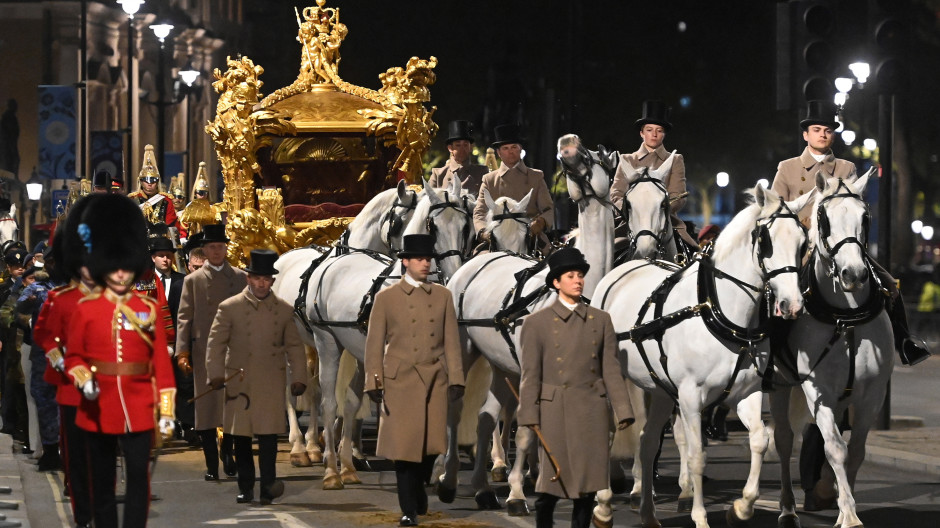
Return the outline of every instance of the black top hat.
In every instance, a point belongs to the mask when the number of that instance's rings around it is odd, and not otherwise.
[[[434,246],[434,237],[428,234],[412,234],[403,236],[403,249],[398,255],[399,258],[429,257],[435,257],[436,253]]]
[[[112,177],[110,173],[106,170],[102,170],[95,171],[93,178],[93,187],[100,188],[110,189],[111,185]]]
[[[494,132],[495,140],[492,145],[494,149],[498,149],[501,145],[516,143],[523,146],[524,142],[519,125],[515,124],[505,124],[494,127]]]
[[[472,122],[464,120],[455,120],[448,123],[446,144],[448,145],[452,142],[458,140],[466,140],[474,144],[474,140],[472,136],[473,128]]]
[[[203,234],[202,245],[215,242],[220,242],[227,243],[231,240],[225,235],[225,226],[221,224],[210,224],[203,227]]]
[[[203,240],[204,234],[201,232],[189,236],[187,240],[182,249],[187,256],[192,250],[201,247]]]
[[[811,125],[824,125],[834,130],[838,128],[838,122],[834,119],[838,113],[838,109],[834,103],[830,101],[820,100],[812,100],[807,102],[807,107],[806,118],[799,122],[801,129],[805,130]]]
[[[156,237],[151,237],[150,242],[150,252],[151,254],[163,251],[167,251],[172,252],[176,249],[172,241],[168,238],[164,236],[160,236]]]
[[[250,262],[248,267],[244,268],[244,271],[250,274],[269,276],[277,274],[278,270],[274,268],[274,264],[277,260],[279,256],[276,252],[266,249],[256,249],[250,251]]]
[[[579,270],[586,275],[591,266],[586,262],[584,255],[577,249],[573,247],[565,247],[553,253],[548,258],[548,263],[550,270],[546,277],[546,285],[554,289],[553,281],[558,278],[567,271]]]
[[[670,116],[671,108],[661,101],[655,100],[648,100],[643,102],[642,111],[642,117],[634,123],[639,130],[646,124],[655,124],[661,126],[667,132],[673,127],[669,120]]]

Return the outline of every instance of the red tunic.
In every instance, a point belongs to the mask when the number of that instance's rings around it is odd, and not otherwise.
[[[132,288],[133,290],[154,300],[159,306],[163,325],[167,336],[167,341],[171,346],[175,344],[176,340],[176,330],[169,307],[166,300],[167,297],[161,281],[156,280],[156,272],[151,268],[145,271],[137,280]]]
[[[33,341],[46,353],[58,346],[64,354],[67,344],[69,323],[81,299],[92,291],[78,281],[73,281],[69,284],[55,289],[50,292],[37,318],[33,332]],[[48,363],[44,375],[44,380],[57,387],[56,400],[60,405],[78,406],[81,399],[80,394],[67,375],[54,369]]]
[[[179,223],[173,202],[172,196],[164,192],[158,192],[164,197],[155,205],[159,210],[164,224],[169,227],[175,227],[178,231],[181,237],[185,237],[185,231]],[[153,197],[149,197],[139,190],[126,195],[130,198],[142,205]]]
[[[82,398],[76,417],[76,425],[87,431],[109,434],[120,434],[152,430],[155,426],[155,407],[159,401],[159,390],[175,389],[174,374],[167,350],[166,333],[160,321],[159,307],[151,300],[132,292],[119,296],[106,289],[101,293],[93,293],[80,302],[69,326],[69,342],[65,360],[67,373],[80,366],[90,369],[94,365],[98,366],[96,377],[100,391],[98,398],[92,401]],[[129,368],[141,365],[149,366],[149,373],[129,374],[108,374],[107,371]],[[128,317],[127,312],[144,323],[138,326]]]

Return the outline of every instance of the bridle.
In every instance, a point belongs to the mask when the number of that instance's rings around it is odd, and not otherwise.
[[[506,220],[512,220],[522,225],[525,230],[525,238],[528,239],[530,235],[530,225],[527,219],[527,215],[525,211],[519,212],[510,212],[507,204],[504,201],[502,205],[503,213],[492,215],[492,221],[499,222]],[[499,243],[493,230],[490,234],[490,251],[499,251]]]
[[[404,217],[409,210],[415,210],[418,200],[416,194],[412,194],[412,199],[410,204],[404,203],[399,196],[381,221],[380,226],[387,223],[389,227],[384,241],[390,248],[392,255],[397,255],[401,248],[395,248],[392,244],[392,239],[400,236],[405,226]],[[400,215],[396,214],[398,209],[405,209]]]
[[[846,186],[844,181],[840,179],[835,193],[821,199],[817,207],[817,225],[819,237],[826,254],[819,253],[827,263],[827,276],[832,277],[836,271],[835,255],[846,244],[857,244],[864,255],[867,251],[867,247],[870,225],[870,213],[868,204],[860,197],[854,193]],[[844,237],[834,245],[830,245],[831,228],[828,215],[825,209],[826,202],[838,197],[859,200],[865,209],[862,218],[863,241],[854,236]],[[843,188],[845,192],[840,192]]]
[[[604,170],[608,177],[608,185],[612,180],[615,168],[607,161],[606,150],[602,145],[599,145],[599,154],[597,159],[582,145],[578,145],[577,152],[581,163],[576,165],[572,165],[563,157],[559,157],[564,171],[569,178],[576,184],[581,192],[582,196],[591,196],[601,201],[590,182],[590,177],[595,166],[599,166]],[[605,204],[612,207],[609,201],[603,200]]]
[[[469,253],[472,249],[472,243],[470,242],[471,228],[471,218],[469,213],[459,203],[452,203],[449,199],[451,194],[447,191],[444,191],[444,197],[442,202],[430,206],[426,224],[427,231],[433,238],[435,246],[439,230],[434,220],[434,216],[439,216],[445,209],[452,209],[464,215],[466,221],[461,232],[461,245],[460,249],[453,249],[440,253],[436,254],[434,258],[438,268],[438,272],[442,279],[441,283],[446,283],[447,278],[443,274],[443,269],[441,265],[443,260],[452,257],[458,257],[463,261],[467,260]]]
[[[801,260],[807,249],[806,229],[800,221],[799,217],[786,204],[784,200],[780,197],[780,205],[776,211],[768,217],[757,221],[751,234],[752,244],[756,245],[758,263],[766,281],[778,275],[789,273],[799,273]],[[773,256],[774,251],[769,229],[777,219],[793,219],[803,232],[804,238],[796,257],[797,265],[784,266],[780,268],[769,271],[765,268],[764,260]]]
[[[649,167],[644,167],[642,176],[631,182],[623,197],[621,215],[627,227],[627,237],[630,241],[629,255],[635,254],[639,239],[644,236],[649,236],[657,242],[657,258],[665,254],[666,243],[673,239],[674,233],[669,222],[664,221],[662,230],[658,233],[645,229],[632,233],[629,220],[632,206],[629,200],[629,194],[641,183],[652,183],[662,194],[662,199],[660,205],[660,213],[664,219],[668,219],[670,212],[670,201],[669,194],[663,182],[649,176]]]

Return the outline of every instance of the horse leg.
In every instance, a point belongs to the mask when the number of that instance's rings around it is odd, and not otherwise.
[[[491,478],[493,482],[506,482],[508,475],[508,465],[506,459],[506,451],[511,430],[511,425],[512,415],[507,416],[507,409],[502,408],[499,415],[501,419],[497,421],[493,431],[490,455],[492,461]],[[494,376],[494,383],[496,379]]]
[[[341,430],[341,439],[339,452],[340,466],[340,477],[343,484],[362,484],[358,476],[353,458],[357,431],[362,429],[356,426],[358,413],[362,403],[361,397],[364,383],[362,375],[354,375],[347,388],[343,413],[343,426]],[[363,369],[357,369],[357,374]]]
[[[682,425],[681,415],[676,414],[673,421],[673,435],[680,457],[680,471],[678,481],[680,488],[680,493],[677,499],[677,512],[691,512],[693,507],[694,499],[694,484],[689,471],[689,445],[686,438],[686,432]]]
[[[754,515],[754,504],[759,497],[760,476],[763,459],[768,447],[769,441],[768,433],[761,418],[763,394],[759,392],[755,392],[738,403],[737,408],[738,416],[749,432],[749,445],[751,452],[751,463],[748,478],[743,490],[742,497],[734,501],[732,507],[728,509],[726,517],[730,526],[741,526]]]
[[[693,485],[693,503],[691,517],[697,528],[708,528],[706,512],[704,505],[703,482],[702,478],[706,462],[706,454],[702,446],[701,427],[701,396],[698,394],[680,391],[679,399],[680,413],[680,421],[685,433],[688,446],[688,463]]]
[[[323,454],[322,449],[318,440],[319,406],[321,393],[320,389],[319,376],[314,377],[312,375],[308,380],[308,386],[303,396],[306,400],[309,415],[308,422],[308,428],[304,438],[305,442],[304,447],[307,455],[313,464],[321,463],[323,460]]]
[[[447,447],[443,462],[443,473],[437,478],[437,493],[441,502],[448,504],[454,502],[458,483],[459,461],[458,428],[463,405],[463,398],[455,402],[450,402],[448,407],[447,422]]]
[[[311,467],[312,463],[304,448],[303,438],[297,417],[297,412],[295,407],[296,397],[290,395],[288,390],[286,394],[287,413],[289,432],[288,440],[291,445],[290,462],[293,467]]]
[[[808,401],[813,402],[816,409],[816,422],[823,437],[825,454],[835,476],[838,489],[838,504],[840,512],[835,525],[847,528],[862,526],[861,522],[857,517],[855,500],[850,488],[845,468],[845,464],[847,457],[847,449],[846,444],[839,430],[833,407],[828,402],[820,401],[818,395],[814,394],[815,390],[807,381],[804,386]]]
[[[497,509],[501,508],[495,493],[488,483],[486,466],[488,462],[486,455],[489,442],[496,426],[501,407],[493,392],[489,391],[487,398],[480,410],[478,415],[477,436],[477,455],[474,460],[474,467],[471,479],[471,485],[475,491],[475,501],[480,509]]]
[[[660,528],[661,526],[655,515],[655,505],[653,499],[653,465],[655,456],[659,446],[659,442],[664,426],[671,417],[674,404],[670,396],[660,389],[655,389],[650,396],[650,405],[646,423],[641,433],[639,456],[642,464],[641,477],[641,500],[639,510],[642,528]]]
[[[633,447],[632,453],[633,461],[631,472],[633,480],[633,486],[630,492],[630,504],[632,510],[639,510],[641,501],[642,481],[642,461],[640,455],[641,437],[647,422],[647,410],[645,393],[636,385],[628,381],[628,385],[630,392],[631,404],[635,418],[634,424],[625,431]],[[655,498],[655,489],[652,494]]]
[[[792,484],[791,466],[790,462],[793,450],[794,434],[790,424],[790,390],[779,390],[770,393],[770,403],[774,424],[774,440],[779,459],[781,476],[780,481],[781,488],[779,505],[781,512],[778,518],[778,528],[800,528],[800,522],[797,514]]]
[[[523,474],[523,463],[530,451],[537,451],[537,447],[536,436],[533,430],[527,427],[518,427],[516,434],[516,461],[511,470],[508,479],[510,486],[510,493],[507,502],[507,508],[510,516],[524,516],[529,514],[529,510],[523,490],[523,487],[525,478]]]
[[[337,456],[333,425],[336,420],[337,405],[336,392],[336,386],[341,350],[333,336],[322,332],[316,332],[315,337],[316,347],[320,355],[321,409],[325,425],[323,429],[324,443],[324,456],[325,470],[323,480],[323,490],[340,490],[345,487],[337,471]]]

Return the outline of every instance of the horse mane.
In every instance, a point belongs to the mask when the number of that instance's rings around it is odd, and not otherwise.
[[[721,260],[728,257],[736,248],[743,244],[750,244],[750,237],[756,221],[760,216],[762,209],[756,202],[753,189],[745,192],[748,204],[743,210],[736,214],[715,240],[713,256],[714,260]]]
[[[361,211],[347,227],[350,232],[354,232],[359,229],[366,228],[370,226],[378,226],[384,214],[386,214],[394,201],[397,197],[397,188],[383,190],[372,199],[368,201]],[[389,199],[390,195],[394,198]]]

